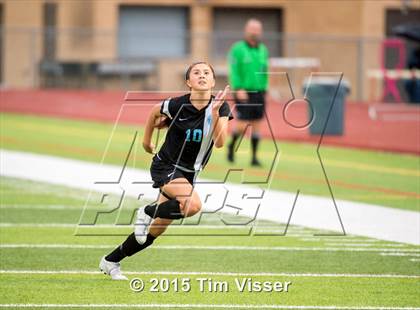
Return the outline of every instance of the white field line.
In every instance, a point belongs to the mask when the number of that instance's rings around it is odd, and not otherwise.
[[[132,228],[135,226],[132,224],[108,224],[86,225],[82,225],[66,223],[8,223],[2,222],[4,223],[0,223],[0,227],[51,227],[74,228],[77,226],[82,229],[107,228],[113,228],[117,229],[122,228]],[[178,228],[185,229],[245,229],[249,229],[253,226],[241,226],[235,225],[237,226],[207,225],[181,225],[171,224],[170,229]]]
[[[354,236],[342,237],[343,236],[337,237],[332,237],[324,238],[316,236],[312,238],[303,238],[299,239],[302,241],[321,242],[356,242],[367,243],[367,242],[371,243],[380,242],[384,242],[383,240],[371,239],[362,239]]]
[[[420,253],[420,249],[400,249],[378,248],[351,248],[345,247],[341,248],[337,247],[336,248],[320,247],[293,247],[271,246],[211,246],[199,245],[201,246],[193,245],[158,245],[150,248],[152,249],[163,250],[219,250],[223,251],[227,250],[240,251],[319,251],[334,252],[338,251],[353,252],[381,252],[404,253]],[[116,245],[97,245],[75,244],[0,244],[0,248],[44,248],[79,249],[105,249],[114,248]]]
[[[420,275],[385,274],[357,274],[335,273],[283,273],[261,272],[246,273],[236,272],[203,272],[167,271],[124,271],[124,274],[133,275],[171,275],[194,276],[201,276],[205,275],[216,276],[243,277],[253,277],[251,276],[260,277],[327,277],[338,278],[396,278],[419,279]],[[0,274],[90,274],[88,275],[102,274],[102,271],[86,270],[9,270],[0,270]]]
[[[129,168],[124,169],[124,176],[120,183],[111,186],[97,181],[108,182],[118,180],[121,173],[121,167],[103,164],[97,164],[50,156],[0,149],[0,174],[4,176],[50,183],[60,185],[103,193],[120,195],[123,188],[127,196],[137,198],[142,194],[144,199],[157,199],[158,191],[151,188],[150,172]],[[259,187],[240,184],[225,183],[221,184],[199,178],[195,188],[201,197],[206,197],[210,194],[212,198],[203,204],[203,209],[211,212],[220,206],[223,213],[237,214],[238,210],[228,206],[241,206],[240,216],[254,218],[258,208],[258,220],[268,220],[280,223],[286,223],[290,216],[296,194],[274,190],[264,191],[264,185]],[[391,241],[420,245],[420,227],[419,222],[420,212],[396,209],[363,203],[340,200],[335,200],[343,224],[347,233]],[[336,209],[331,197],[320,197],[301,194],[296,202],[290,224],[313,228],[338,232],[342,232]],[[263,197],[260,199],[248,199],[247,197]],[[133,186],[134,181],[141,181]]]
[[[406,307],[394,307],[372,306],[338,306],[334,305],[330,306],[322,306],[308,305],[304,306],[296,305],[281,305],[259,304],[0,304],[0,307],[7,308],[85,308],[216,308],[227,309],[225,308],[248,309],[314,309],[327,310],[331,309],[346,310],[419,310],[420,308]]]
[[[419,254],[413,253],[395,253],[391,252],[389,253],[380,253],[380,255],[385,256],[403,256],[416,257],[420,257],[420,252]]]
[[[21,228],[70,228],[74,229],[77,227],[80,231],[92,229],[133,229],[134,225],[132,224],[108,224],[86,225],[82,225],[66,223],[4,223],[0,223],[0,228],[12,228],[16,227]],[[180,229],[189,230],[225,230],[227,233],[232,230],[241,230],[248,231],[253,230],[255,235],[262,234],[262,232],[256,227],[250,226],[228,225],[223,226],[221,225],[180,225],[172,224],[169,228],[169,235],[171,230],[176,230]],[[284,230],[278,230],[274,229],[272,230],[266,229],[263,233],[280,234],[284,233]],[[288,233],[282,237],[293,237],[293,234]]]
[[[379,244],[365,243],[325,243],[325,245],[330,246],[337,246],[362,247],[369,247],[373,245],[379,246],[392,247],[403,247],[407,245],[403,244],[391,244],[383,243]]]
[[[413,259],[410,259],[410,261],[415,262],[420,262],[420,259],[415,258],[411,258]]]
[[[303,237],[313,236],[313,233],[309,232],[305,234],[301,234],[289,233],[290,229],[285,236],[284,234],[284,229],[261,229],[256,226],[230,225],[187,225],[189,224],[180,225],[172,224],[169,228],[170,230],[177,229],[186,229],[195,230],[199,229],[230,230],[253,230],[253,234],[258,236],[258,234],[275,234],[280,235],[280,234],[284,237]],[[133,228],[133,224],[122,224],[118,225],[114,224],[81,225],[76,224],[62,223],[6,223],[2,222],[4,223],[0,223],[0,228],[11,228],[15,227],[34,228],[71,228],[73,229],[78,228],[79,232],[88,229],[131,229]]]
[[[298,231],[294,231],[293,229],[289,228],[288,227],[287,232],[294,235],[295,236],[306,236],[310,235],[311,236],[314,234],[320,233],[320,230],[310,230],[304,231],[306,230]],[[273,228],[261,226],[256,226],[256,229],[258,229],[258,231],[262,233],[267,231],[284,232],[285,228],[286,227],[282,227],[276,226],[278,227],[273,226]]]
[[[83,206],[78,207],[80,206],[62,205],[34,205],[6,204],[2,204],[4,205],[0,205],[0,209],[21,209],[42,210],[82,210]]]
[[[0,227],[6,228],[9,227],[16,227],[37,228],[47,228],[51,227],[58,228],[75,228],[76,224],[60,223],[0,223]],[[111,227],[119,228],[119,226],[111,225],[95,225],[98,227],[105,228],[109,226]]]
[[[75,228],[78,226],[79,229],[112,228],[119,229],[133,228],[133,224],[108,224],[84,225],[65,223],[0,223],[0,228],[14,227],[37,228]],[[224,229],[228,230],[231,229],[253,229],[256,235],[266,233],[280,234],[284,233],[284,229],[276,229],[276,226],[255,226],[231,225],[199,225],[181,224],[179,225],[173,224],[168,228],[173,229],[217,229],[219,230]],[[320,231],[301,233],[292,233],[293,229],[290,227],[284,237],[306,237],[299,239],[303,241],[326,241],[327,239],[322,239],[318,237],[311,238],[307,236],[313,236]],[[326,243],[328,245],[347,245],[351,242],[367,242],[371,243],[378,242],[384,242],[383,240],[355,239],[356,237],[349,235],[348,239],[336,239],[332,238],[328,239],[332,241],[347,242],[347,243],[340,244]],[[402,244],[398,245],[391,245],[397,247],[402,246]],[[362,244],[359,246],[368,246],[368,244]],[[384,246],[392,246],[390,245],[384,244]],[[350,244],[356,246],[359,244]],[[336,238],[342,238],[341,236]],[[273,227],[273,229],[269,228]]]
[[[284,230],[267,230],[263,231],[256,229],[254,232],[255,235],[262,235],[273,234],[274,236],[283,235],[285,234]],[[285,236],[290,237],[297,238],[306,237],[310,237],[317,233],[310,233],[302,235],[302,234],[297,235],[292,233],[287,232],[285,235]]]

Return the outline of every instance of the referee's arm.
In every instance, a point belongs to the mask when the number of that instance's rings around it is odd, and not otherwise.
[[[240,51],[234,44],[230,50],[228,55],[229,71],[229,83],[233,90],[236,90],[243,89],[243,85],[241,77],[241,62],[240,60],[242,56]]]

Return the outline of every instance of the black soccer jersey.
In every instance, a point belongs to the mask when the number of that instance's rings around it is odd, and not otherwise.
[[[182,96],[174,98],[169,98],[163,101],[161,106],[160,113],[166,115],[170,120],[170,124],[163,144],[157,155],[159,159],[163,160],[181,169],[188,171],[199,171],[205,166],[210,156],[213,145],[212,134],[213,121],[211,111],[211,100],[213,100],[214,96],[210,100],[206,106],[199,110],[194,107],[190,101],[190,93]],[[219,110],[220,117],[229,117],[229,120],[233,118],[228,104],[224,101]]]

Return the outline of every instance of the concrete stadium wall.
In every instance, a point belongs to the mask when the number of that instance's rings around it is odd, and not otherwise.
[[[237,0],[233,1],[219,0],[198,1],[194,0],[109,0],[105,1],[85,0],[49,0],[48,3],[58,3],[57,28],[61,35],[57,38],[56,57],[58,61],[108,61],[117,59],[117,38],[119,5],[182,6],[189,8],[189,29],[191,34],[190,55],[175,59],[164,59],[159,61],[156,79],[157,88],[163,90],[179,89],[182,84],[182,73],[168,78],[167,73],[180,72],[193,60],[202,59],[213,61],[210,57],[211,43],[206,35],[213,31],[213,9],[217,7],[262,8],[281,9],[283,13],[283,30],[285,35],[330,35],[332,39],[327,41],[299,42],[293,47],[294,55],[307,56],[317,55],[321,61],[321,71],[342,71],[350,81],[353,87],[352,98],[360,92],[366,99],[366,76],[358,83],[357,70],[361,68],[365,71],[371,68],[378,68],[379,51],[377,42],[366,43],[361,50],[357,42],[357,38],[375,38],[379,40],[385,35],[385,13],[388,8],[401,8],[402,2],[398,0],[359,1],[347,0],[336,1],[310,0],[293,1],[289,0]],[[40,85],[38,65],[42,57],[42,39],[43,5],[46,0],[0,0],[4,7],[3,27],[5,30],[3,59],[4,69],[2,86],[10,88],[36,87]],[[69,30],[79,30],[90,35],[73,35]],[[408,4],[413,8],[420,8],[420,2],[412,1]],[[286,45],[283,54],[287,57],[291,49]],[[334,41],[334,36],[340,40]]]

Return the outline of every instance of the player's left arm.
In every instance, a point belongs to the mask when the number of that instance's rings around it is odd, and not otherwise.
[[[220,115],[220,109],[225,102],[225,98],[229,90],[229,85],[227,85],[223,92],[219,91],[214,100],[212,104],[212,108],[213,130],[213,140],[215,148],[221,148],[224,144],[226,140],[228,133],[228,128],[227,123],[228,125],[229,115]]]
[[[218,115],[217,114],[217,119],[213,121],[215,121],[213,136],[214,145],[216,148],[220,148],[224,145],[228,133],[227,132],[228,117],[222,117]]]

